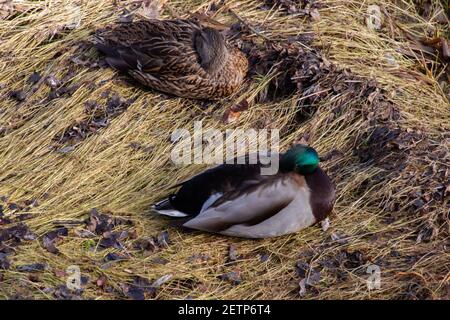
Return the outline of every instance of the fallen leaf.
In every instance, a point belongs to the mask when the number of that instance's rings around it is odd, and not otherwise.
[[[301,297],[305,296],[307,291],[306,288],[306,279],[301,279],[299,283],[300,291],[299,289],[299,294]]]
[[[307,273],[310,267],[308,263],[301,261],[297,261],[296,266],[296,271],[297,275],[301,278],[306,278]]]
[[[28,274],[27,278],[32,282],[40,282],[41,280],[39,276],[39,275],[33,273],[29,273],[31,274]]]
[[[219,276],[219,279],[223,280],[221,281],[225,281],[229,282],[234,285],[239,285],[242,281],[242,279],[240,273],[237,271],[233,271],[226,273]]]
[[[76,295],[73,295],[67,287],[66,285],[60,285],[52,290],[54,295],[56,299],[61,300],[72,300],[77,299]]]
[[[245,99],[227,109],[224,114],[222,119],[224,123],[231,123],[236,121],[239,117],[241,113],[249,108],[249,104],[247,100]]]
[[[310,286],[313,286],[319,282],[321,278],[321,276],[320,272],[315,270],[316,269],[310,269],[309,274],[307,278],[306,284]]]
[[[29,83],[34,84],[38,83],[41,79],[42,78],[40,74],[37,72],[33,72],[35,73],[32,73],[28,79],[28,81]]]
[[[191,263],[199,261],[200,262],[204,262],[209,260],[212,258],[209,255],[201,253],[202,254],[194,254],[189,257],[188,257],[187,261]]]
[[[265,262],[269,261],[270,256],[268,255],[270,254],[264,253],[260,254],[259,253],[260,260],[261,262]]]
[[[0,269],[6,270],[10,268],[10,263],[8,259],[8,255],[5,253],[0,252]]]
[[[54,271],[55,276],[59,277],[60,278],[66,278],[67,276],[67,274],[65,270],[57,269],[55,270]]]
[[[126,238],[126,235],[122,232],[113,232],[109,231],[104,233],[103,237],[100,241],[99,243],[99,247],[104,249],[109,248],[113,248],[123,250],[124,246],[121,241],[122,240]]]
[[[230,110],[226,110],[223,117],[223,122],[227,124],[233,123],[233,122],[237,121],[241,113],[242,112],[234,112]]]
[[[348,242],[348,241],[345,237],[340,235],[337,233],[333,232],[331,235],[331,240],[334,241],[339,242],[337,243],[344,244]]]
[[[74,149],[75,151],[75,146],[67,146],[62,148],[56,151],[59,153],[64,154],[66,154],[72,152]]]
[[[0,0],[0,20],[6,19],[14,13],[14,4],[12,0]]]
[[[145,18],[150,20],[153,19],[159,19],[160,17],[160,13],[166,1],[167,0],[142,0],[140,8],[135,13]]]
[[[59,250],[58,250],[53,242],[53,240],[51,240],[48,238],[43,238],[43,239],[42,243],[45,249],[49,252],[54,254],[58,254],[59,252]]]
[[[309,12],[309,14],[311,17],[313,21],[319,21],[320,19],[320,14],[317,8],[315,8]]]
[[[22,240],[28,240],[26,241],[34,240],[36,239],[36,235],[30,231],[28,227],[25,223],[21,222],[20,223],[14,226],[8,228],[0,229],[0,242],[12,241],[11,245],[15,245],[20,244]]]
[[[127,224],[128,225],[132,225],[132,221],[119,218],[115,217],[105,214],[100,213],[97,209],[93,208],[95,209],[91,209],[88,220],[86,222],[88,230],[98,235],[102,235],[106,232],[110,231],[114,228],[119,225]]]
[[[165,265],[170,262],[168,261],[170,260],[164,259],[166,258],[157,257],[152,259],[151,258],[151,262],[156,264]]]
[[[249,107],[249,103],[245,98],[238,103],[234,105],[230,108],[233,112],[241,112],[247,110]]]
[[[154,240],[152,238],[148,237],[144,237],[144,238],[139,239],[134,242],[133,245],[134,248],[147,254],[152,253],[156,250],[157,247]]]
[[[54,254],[58,254],[59,250],[56,248],[55,243],[58,240],[62,237],[68,235],[68,229],[64,227],[61,227],[49,232],[48,232],[43,236],[42,240],[42,244],[45,249],[49,252]]]
[[[163,247],[166,248],[169,246],[170,242],[169,235],[168,231],[164,231],[160,233],[159,233],[157,237],[157,244],[159,247]]]
[[[59,80],[53,75],[50,75],[45,79],[45,83],[50,87],[54,89],[58,87],[60,84]]]
[[[230,244],[228,248],[228,260],[229,262],[233,262],[237,260],[238,258],[238,254],[236,248],[237,247],[233,244]]]
[[[106,277],[102,275],[102,276],[99,277],[96,282],[97,286],[102,287],[104,287],[107,281],[107,278]]]
[[[74,229],[74,234],[79,237],[82,238],[92,238],[96,236],[95,233],[92,232],[88,230],[84,229],[76,229],[75,231]]]
[[[9,95],[11,95],[9,96],[19,102],[21,102],[25,101],[26,97],[27,97],[25,92],[21,90],[13,90],[15,91],[11,91]]]
[[[112,253],[108,253],[105,257],[104,260],[108,262],[109,261],[120,261],[129,259],[129,257],[123,254],[116,253],[114,252],[110,252]]]
[[[133,300],[145,300],[145,298],[144,291],[140,288],[133,285],[125,284],[120,284],[121,287],[124,294],[125,295]]]
[[[20,272],[37,272],[45,270],[45,269],[47,266],[46,264],[40,263],[33,263],[35,264],[24,265],[20,265],[16,267],[16,270]]]
[[[321,221],[321,225],[323,232],[325,232],[329,229],[330,225],[330,223],[329,218],[327,218]]]

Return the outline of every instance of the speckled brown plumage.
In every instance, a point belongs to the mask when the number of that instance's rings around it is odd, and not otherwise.
[[[151,20],[117,25],[98,32],[97,31],[95,45],[98,50],[107,56],[106,60],[110,66],[127,73],[146,86],[164,92],[182,97],[198,99],[217,99],[232,94],[242,82],[248,69],[248,61],[241,51],[229,44],[219,31],[211,28],[202,26],[199,22],[191,20]]]

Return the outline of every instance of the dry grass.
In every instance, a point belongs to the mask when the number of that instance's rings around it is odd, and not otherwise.
[[[167,229],[168,220],[148,214],[149,204],[166,194],[165,188],[201,170],[204,166],[175,167],[170,160],[170,133],[179,128],[192,129],[194,120],[202,120],[205,128],[269,127],[282,129],[282,148],[303,137],[322,154],[339,149],[339,154],[323,164],[337,185],[337,201],[329,230],[324,232],[316,225],[297,234],[274,239],[250,241],[200,233],[185,233],[169,227],[171,245],[146,256],[132,248],[132,240],[123,241],[131,257],[102,268],[104,255],[117,249],[98,250],[99,237],[94,238],[93,248],[89,250],[90,241],[76,235],[73,227],[57,246],[61,253],[55,255],[43,248],[40,239],[22,242],[10,257],[12,267],[0,272],[0,299],[23,297],[41,299],[54,299],[50,288],[66,283],[60,272],[70,265],[79,265],[83,275],[90,277],[81,297],[91,299],[123,299],[120,286],[137,275],[152,281],[168,274],[174,275],[156,294],[157,299],[181,299],[189,297],[201,299],[298,299],[299,281],[295,266],[298,259],[321,271],[321,280],[306,292],[305,299],[427,298],[449,299],[448,199],[435,200],[432,195],[448,183],[450,113],[445,84],[437,81],[443,70],[441,63],[426,64],[426,58],[413,59],[400,53],[398,48],[409,48],[410,44],[398,26],[390,22],[388,17],[416,35],[425,36],[430,28],[441,28],[438,24],[423,19],[410,1],[355,1],[321,0],[320,20],[309,23],[308,19],[282,13],[278,10],[261,11],[259,0],[227,1],[227,5],[271,40],[280,40],[312,29],[316,35],[313,45],[324,53],[328,60],[352,71],[356,93],[330,91],[314,102],[318,112],[300,124],[296,117],[297,101],[306,99],[301,93],[280,101],[254,104],[235,123],[224,125],[221,119],[225,108],[262,89],[267,81],[265,77],[254,79],[246,90],[228,99],[204,106],[198,102],[166,97],[130,84],[112,70],[74,64],[71,58],[80,56],[81,49],[93,61],[97,60],[95,50],[78,46],[96,29],[116,20],[120,11],[110,0],[84,1],[70,6],[63,0],[43,1],[19,1],[23,12],[13,19],[0,21],[0,193],[14,203],[36,198],[40,205],[30,208],[31,219],[24,221],[39,237],[54,228],[54,220],[83,220],[92,208],[132,220],[139,239]],[[84,111],[86,101],[95,100],[104,105],[102,93],[111,89],[125,99],[136,99],[127,109],[113,118],[109,125],[79,142],[73,151],[63,154],[54,151],[55,138],[75,123],[90,118]],[[71,95],[48,100],[50,88],[42,83],[32,86],[26,80],[35,71],[62,79],[72,70],[67,82],[81,86]],[[364,21],[367,5],[383,3],[386,13],[381,31],[368,30]],[[168,2],[181,15],[206,9],[212,1],[177,0]],[[381,266],[381,290],[367,291],[366,268],[371,262]],[[371,132],[380,127],[401,132],[395,141],[381,142],[370,138]],[[17,265],[47,263],[47,269],[32,277],[16,270]],[[243,283],[234,286],[217,277],[229,271],[240,271]],[[344,73],[337,71],[318,81],[327,91]],[[381,90],[368,101],[366,79],[376,79]],[[227,263],[227,247],[234,243],[241,258],[234,264]],[[235,16],[220,8],[214,17],[225,23],[236,22]],[[24,90],[27,94],[26,101],[18,102],[8,97],[11,90]],[[68,31],[67,26],[77,22],[76,6],[83,13],[80,25]],[[94,282],[105,275],[109,289],[103,290]],[[207,261],[192,261],[192,255],[202,253],[210,257]],[[389,106],[397,116],[383,117]],[[155,258],[166,258],[167,264],[155,263]],[[131,148],[133,142],[150,148]],[[268,254],[269,260],[261,261],[259,254]],[[120,8],[127,5],[127,1],[117,1]],[[345,239],[332,240],[332,233]],[[369,151],[372,159],[362,161]]]

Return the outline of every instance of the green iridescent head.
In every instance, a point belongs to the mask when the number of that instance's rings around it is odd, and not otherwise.
[[[319,163],[319,157],[317,153],[313,148],[303,145],[295,145],[285,153],[281,158],[280,165],[283,171],[295,171],[303,175],[305,174],[309,174],[315,171]]]

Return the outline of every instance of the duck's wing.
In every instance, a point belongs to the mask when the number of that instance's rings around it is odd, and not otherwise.
[[[256,183],[252,183],[220,195],[212,201],[206,201],[199,214],[184,224],[185,227],[205,231],[250,238],[260,238],[280,235],[296,231],[314,223],[315,221],[309,201],[310,193],[304,178],[294,173],[289,173],[265,178]]]
[[[164,199],[152,205],[152,209],[160,214],[175,217],[195,216],[200,213],[205,206],[209,206],[214,202],[220,198],[226,193],[229,197],[233,194],[257,184],[263,179],[259,174],[260,170],[259,164],[250,165],[228,164],[222,164],[204,171],[185,181],[169,187],[168,189],[180,188],[177,192]]]
[[[147,21],[140,21],[129,24],[118,25],[111,29],[104,30],[97,33],[95,47],[107,56],[107,62],[113,67],[126,72],[139,72],[158,77],[169,77],[175,73],[177,77],[188,76],[194,74],[201,77],[207,77],[203,64],[209,63],[212,58],[209,48],[213,45],[211,41],[219,32],[215,30],[204,29],[198,23],[188,20],[151,20]]]
[[[222,195],[226,193],[230,196],[234,194],[238,195],[240,191],[257,184],[263,180],[273,177],[261,175],[263,171],[262,168],[268,168],[271,164],[267,159],[274,159],[280,155],[272,154],[264,154],[264,159],[261,154],[252,154],[237,158],[231,159],[227,159],[226,163],[206,170],[187,180],[169,188],[171,189],[180,187],[176,194],[171,197],[170,203],[178,210],[189,215],[197,215],[205,203],[213,195]]]

